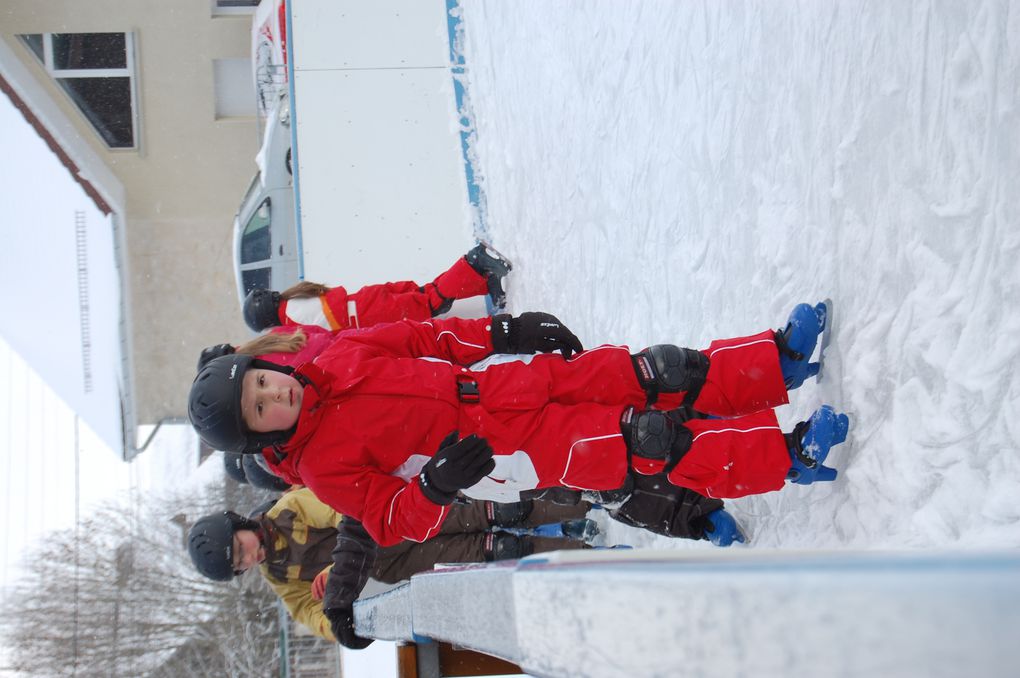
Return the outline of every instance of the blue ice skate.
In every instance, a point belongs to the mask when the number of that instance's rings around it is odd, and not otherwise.
[[[481,242],[466,254],[465,258],[470,266],[477,272],[486,278],[489,296],[493,307],[501,309],[506,305],[506,295],[502,285],[502,280],[512,269],[512,263],[505,257],[485,242]]]
[[[815,349],[819,336],[825,328],[829,310],[826,302],[821,302],[813,307],[806,303],[798,304],[790,314],[787,326],[780,332],[776,332],[776,342],[779,350],[781,371],[788,391],[800,387],[807,378],[818,374],[821,364],[817,362],[808,362]]]
[[[787,474],[787,479],[794,483],[807,485],[817,481],[833,481],[837,475],[837,471],[823,464],[831,448],[845,441],[849,427],[848,415],[841,413],[837,414],[831,406],[824,405],[813,413],[810,419],[797,425],[792,433],[786,436],[792,465]]]
[[[735,519],[725,509],[719,508],[705,515],[708,520],[704,532],[705,538],[715,545],[721,547],[729,547],[734,541],[744,543],[746,538]]]
[[[597,524],[594,520],[583,518],[564,521],[561,525],[563,536],[573,539],[588,542],[595,538],[600,532]]]
[[[588,542],[600,533],[596,522],[586,518],[582,518],[537,526],[531,529],[532,534],[539,536],[568,538]]]

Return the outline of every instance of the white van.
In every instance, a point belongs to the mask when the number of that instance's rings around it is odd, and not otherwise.
[[[290,109],[287,91],[278,94],[276,103],[269,113],[262,147],[256,159],[259,169],[246,192],[234,221],[234,237],[233,244],[236,282],[240,303],[253,288],[282,290],[297,282],[300,271],[291,162]]]

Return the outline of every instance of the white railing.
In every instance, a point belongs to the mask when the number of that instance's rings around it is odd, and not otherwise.
[[[355,624],[358,635],[401,641],[431,639],[490,654],[519,665],[526,673],[550,677],[683,675],[816,677],[840,675],[1013,677],[1020,662],[1020,553],[1012,552],[980,553],[775,551],[734,549],[713,551],[630,550],[624,551],[570,551],[531,557],[509,565],[460,567],[415,575],[405,586],[355,604]]]

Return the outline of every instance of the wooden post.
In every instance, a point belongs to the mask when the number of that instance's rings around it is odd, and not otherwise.
[[[429,678],[433,676],[444,678],[451,678],[472,676],[513,675],[524,674],[520,667],[510,662],[476,651],[455,648],[448,643],[441,642],[437,644],[438,653],[434,650],[419,652],[419,645],[414,643],[397,645],[398,678]]]
[[[397,672],[398,678],[418,678],[416,644],[412,643],[406,644],[397,644]]]

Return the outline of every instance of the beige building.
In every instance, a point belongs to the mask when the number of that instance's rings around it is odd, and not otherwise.
[[[186,397],[201,347],[247,336],[240,316],[232,271],[232,219],[254,168],[258,140],[251,72],[251,3],[243,0],[0,0],[0,85],[103,211],[112,216],[123,300],[121,332],[124,377],[121,386],[125,459],[134,455],[139,445],[137,426],[175,420],[186,416]]]

